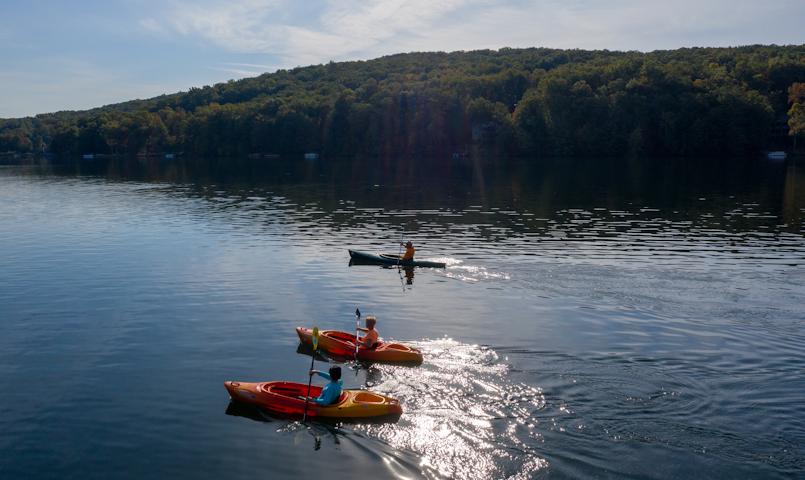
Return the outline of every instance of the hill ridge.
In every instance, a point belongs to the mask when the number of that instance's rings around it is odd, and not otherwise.
[[[647,52],[542,48],[400,53],[377,58],[297,67],[145,99],[137,99],[80,111],[65,111],[0,121],[0,151],[31,152],[47,151],[64,155],[88,153],[127,154],[180,151],[197,155],[293,154],[316,151],[331,156],[443,155],[479,147],[503,154],[572,155],[745,155],[787,140],[788,91],[795,83],[805,83],[805,46],[752,45],[736,47],[699,47]]]

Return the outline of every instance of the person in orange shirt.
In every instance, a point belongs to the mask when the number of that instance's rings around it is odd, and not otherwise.
[[[368,348],[372,348],[376,347],[379,341],[379,334],[375,327],[377,321],[375,316],[370,315],[366,317],[366,328],[359,328],[360,331],[366,332],[366,335],[358,338],[359,344],[361,347]]]
[[[406,250],[401,259],[402,260],[408,261],[409,260],[413,260],[415,252],[415,250],[411,241],[406,242],[408,243],[402,244],[400,244],[405,246]]]

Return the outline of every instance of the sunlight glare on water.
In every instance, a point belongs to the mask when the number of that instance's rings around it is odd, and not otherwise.
[[[490,280],[510,280],[512,276],[503,272],[494,272],[483,266],[467,265],[463,264],[463,261],[455,259],[439,259],[438,261],[446,263],[446,269],[444,275],[448,278],[469,282],[474,282]]]
[[[420,368],[376,366],[367,374],[367,386],[400,399],[407,412],[397,425],[367,426],[365,431],[396,448],[414,451],[421,455],[421,467],[434,477],[478,479],[497,478],[526,478],[549,464],[530,444],[538,439],[539,411],[545,407],[545,400],[540,388],[514,383],[508,377],[509,366],[490,348],[477,345],[468,345],[447,338],[415,342],[413,346],[422,349],[425,361]],[[521,436],[530,438],[524,441]]]

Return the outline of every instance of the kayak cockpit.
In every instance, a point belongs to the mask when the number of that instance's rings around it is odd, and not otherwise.
[[[287,382],[267,382],[269,383],[264,383],[259,386],[259,391],[269,394],[292,398],[297,398],[306,395],[308,392],[307,386],[302,384]],[[321,394],[322,387],[311,385],[309,392],[311,396],[317,396]]]
[[[283,397],[304,402],[304,398],[308,393],[307,385],[287,382],[270,382],[261,385],[260,390],[266,393]],[[337,406],[344,403],[348,399],[348,395],[344,390],[335,402],[327,407]],[[310,385],[309,397],[318,397],[321,393],[322,387]]]
[[[353,400],[355,403],[372,404],[382,404],[387,402],[387,398],[370,392],[365,391],[361,391],[355,395]]]
[[[355,335],[344,332],[336,331],[321,331],[320,334],[338,341],[345,342],[353,343],[354,344],[356,337]]]
[[[414,351],[416,350],[412,348],[402,344],[396,343],[389,343],[383,345],[383,349],[388,350],[393,350],[409,352],[410,351]]]

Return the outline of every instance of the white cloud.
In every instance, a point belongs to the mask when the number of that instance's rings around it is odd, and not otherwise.
[[[189,3],[178,3],[170,14],[169,25],[181,34],[197,34],[219,45],[234,51],[243,52],[264,52],[267,47],[279,39],[273,27],[280,26],[271,22],[270,15],[281,3],[274,0],[240,0],[242,1],[223,2],[216,5]]]
[[[228,62],[224,65],[244,67],[260,71],[264,71],[269,70],[276,67],[272,65],[259,64],[245,63],[232,63]]]
[[[438,21],[458,10],[473,4],[479,5],[485,2],[466,0],[444,0],[437,2],[426,0],[377,0],[369,2],[361,1],[339,2],[321,19],[322,27],[333,34],[343,37],[364,39],[365,44],[371,44],[407,32],[415,34],[438,27]]]
[[[439,28],[436,24],[441,18],[469,5],[489,3],[478,0],[446,0],[434,3],[423,0],[403,0],[327,1],[314,18],[291,18],[280,13],[293,10],[292,2],[285,0],[249,0],[200,6],[196,4],[176,3],[164,26],[184,35],[197,35],[221,47],[237,53],[258,53],[276,55],[288,66],[323,62],[331,59],[364,58],[379,44],[406,33],[417,36],[424,29]]]
[[[141,28],[148,32],[156,34],[163,34],[167,33],[166,28],[161,25],[156,19],[152,18],[146,18],[141,20],[137,23]]]
[[[231,52],[276,55],[283,67],[325,62],[329,60],[362,59],[406,51],[461,50],[510,46],[544,46],[561,48],[622,49],[647,50],[697,45],[714,46],[759,42],[796,43],[804,40],[796,27],[780,28],[781,19],[805,15],[805,4],[789,0],[770,0],[762,3],[746,0],[717,0],[706,2],[695,0],[664,1],[614,0],[603,2],[588,0],[441,0],[323,0],[312,16],[309,8],[298,15],[298,5],[289,0],[242,0],[200,4],[182,1],[175,4],[162,28],[170,28],[183,35],[198,36]]]
[[[258,76],[264,73],[277,70],[279,67],[275,65],[264,65],[244,63],[235,63],[225,62],[220,66],[214,67],[210,67],[210,69],[229,73],[234,75],[238,78]]]

